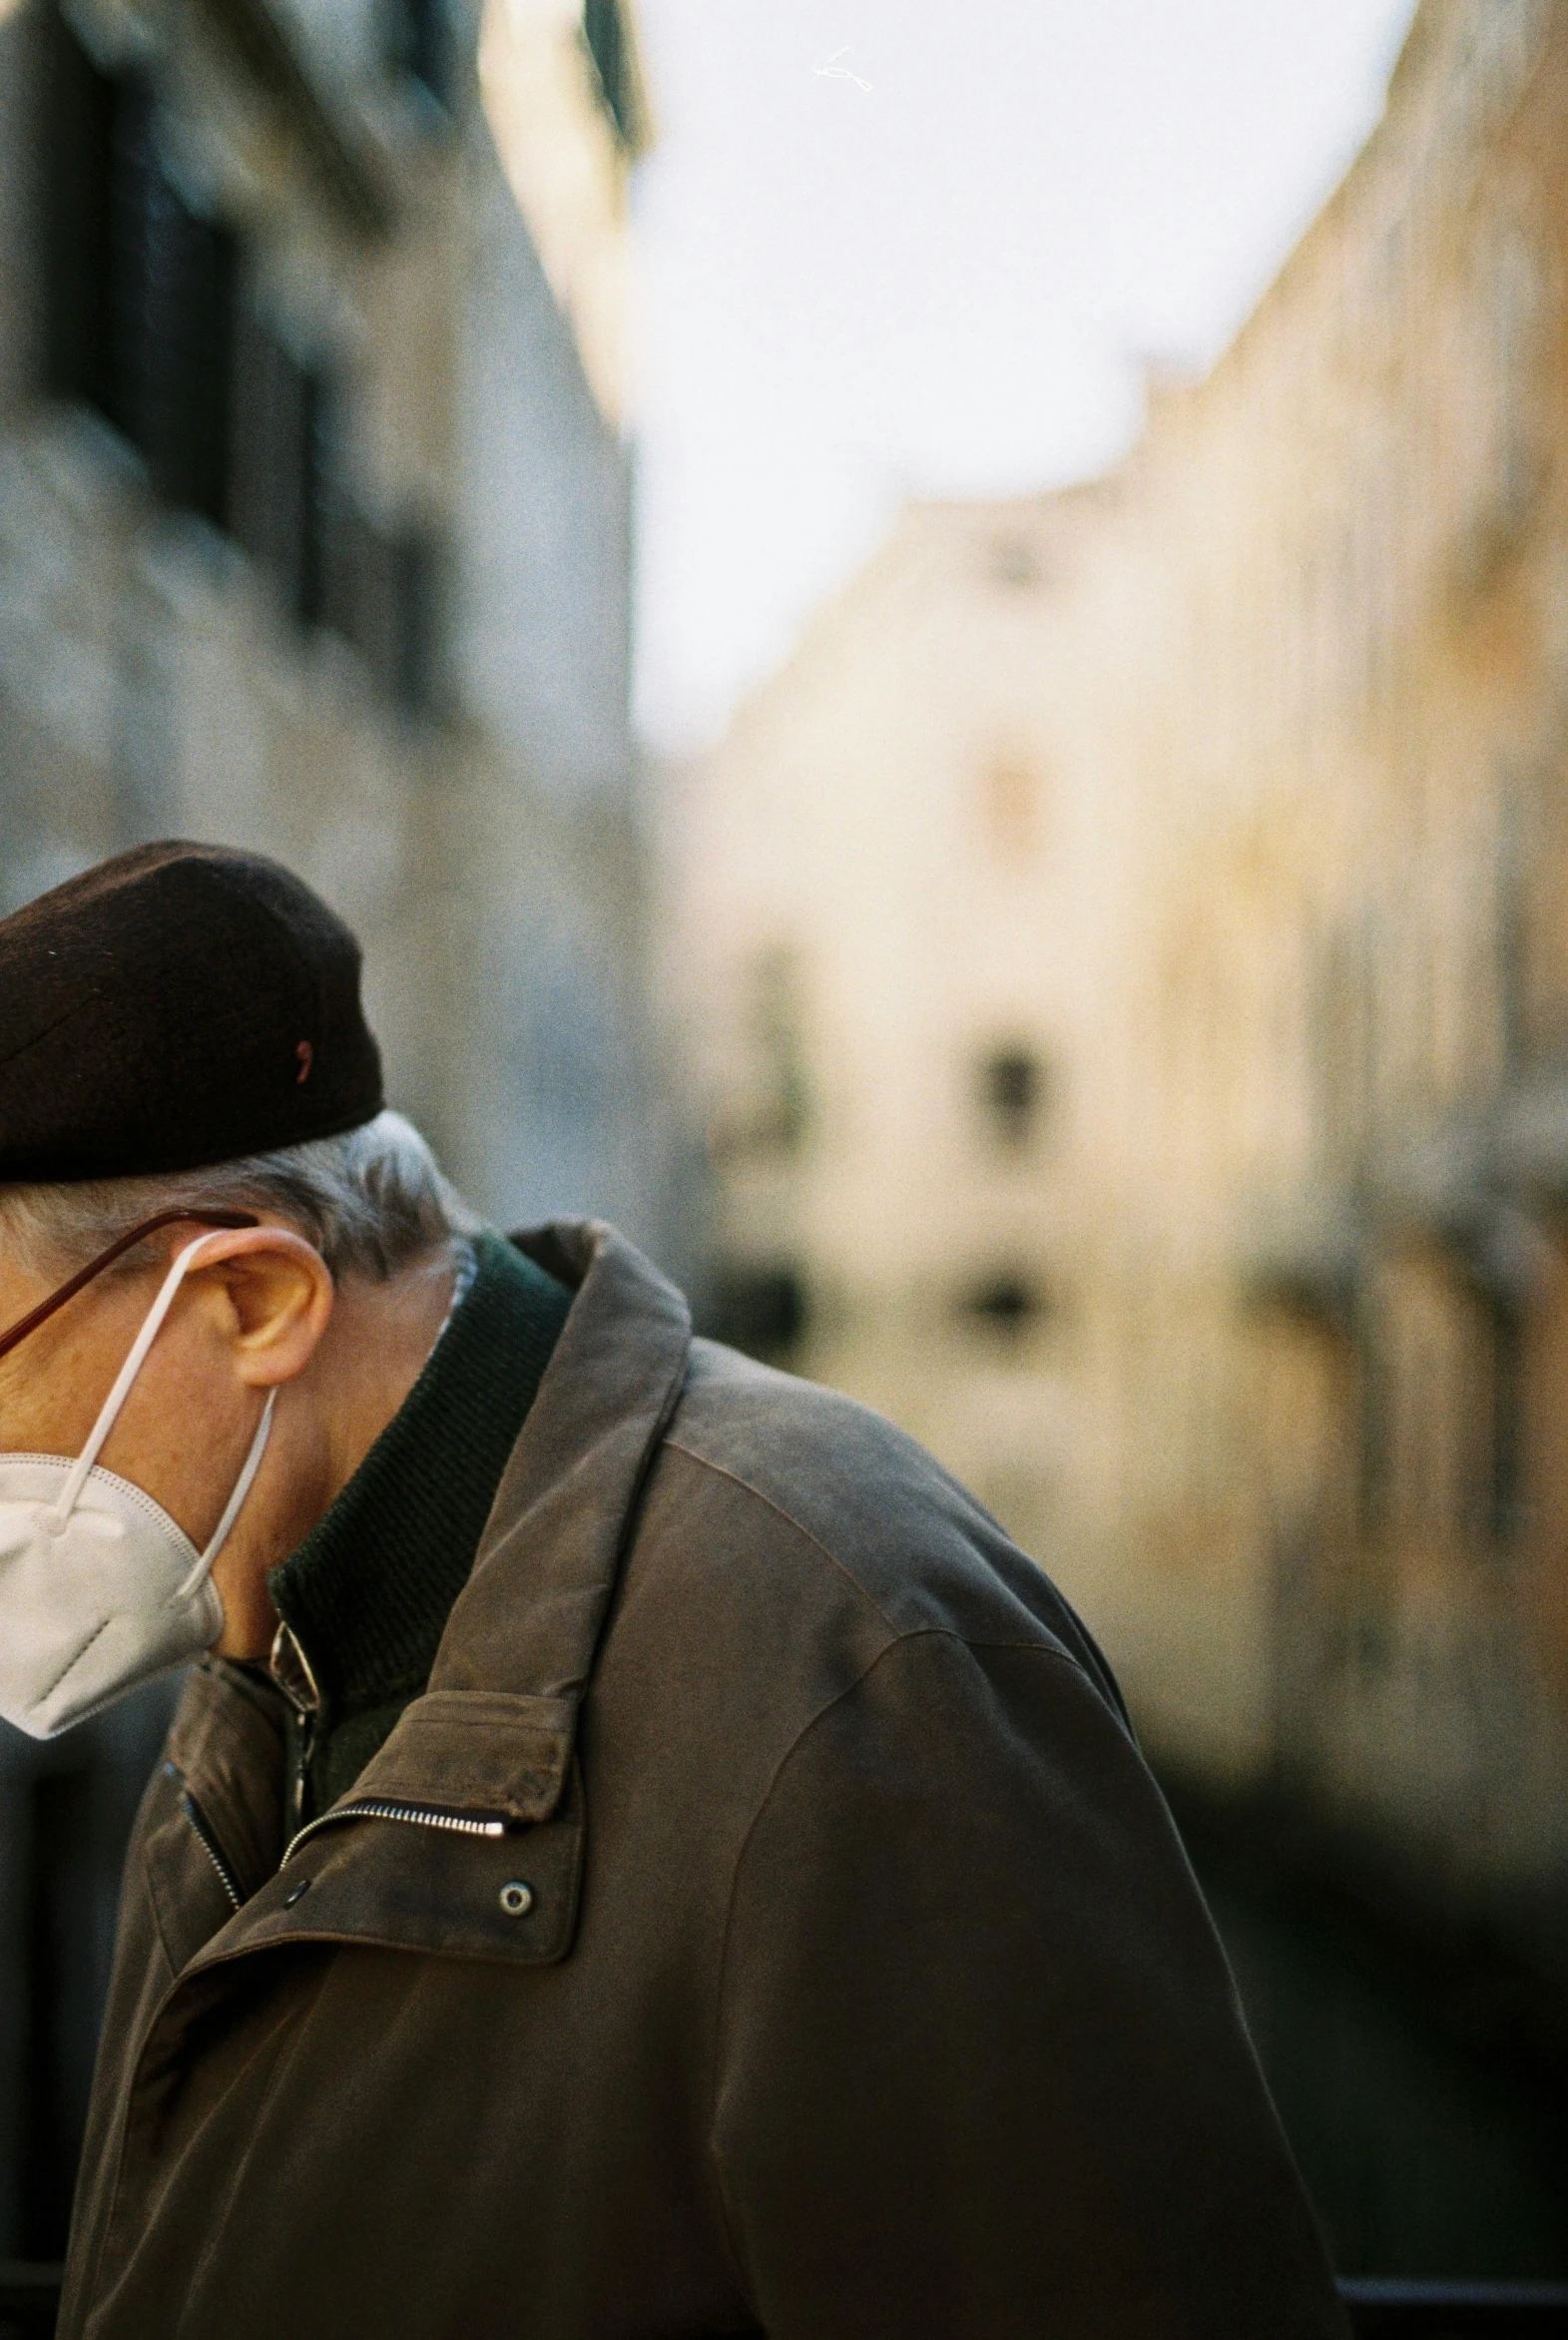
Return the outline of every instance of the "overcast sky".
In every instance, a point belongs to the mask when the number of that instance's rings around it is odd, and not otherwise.
[[[1203,368],[1223,347],[1374,124],[1413,2],[1406,0],[641,0],[640,17],[660,139],[637,184],[636,420],[640,470],[639,716],[654,746],[679,753],[715,735],[741,692],[785,657],[808,611],[867,555],[906,494],[1018,492],[1083,476],[1115,460],[1136,432],[1145,359]]]

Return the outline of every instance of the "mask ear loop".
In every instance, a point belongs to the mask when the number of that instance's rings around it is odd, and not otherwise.
[[[116,1422],[137,1375],[197,1254],[217,1237],[210,1232],[187,1246],[174,1261],[60,1495],[49,1516],[62,1529],[75,1506],[94,1463]],[[226,1513],[225,1529],[233,1523]],[[269,1423],[269,1408],[262,1425]],[[250,1461],[246,1467],[254,1473]]]
[[[266,1450],[277,1394],[275,1386],[268,1392],[258,1429],[234,1489],[207,1547],[174,1597],[177,1601],[187,1599],[209,1574],[248,1496]]]

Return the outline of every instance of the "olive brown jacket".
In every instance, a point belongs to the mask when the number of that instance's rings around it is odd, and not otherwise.
[[[692,1338],[682,1299],[610,1229],[573,1222],[520,1241],[578,1294],[510,1462],[430,1681],[349,1793],[284,1851],[284,1740],[266,1690],[214,1660],[192,1675],[129,1853],[119,1950],[67,2272],[61,2340],[654,2340],[765,2333],[773,2340],[1303,2340],[1342,2329],[1319,2243],[1253,2056],[1217,1937],[1101,1658],[1047,1578],[921,1450],[862,1408]]]

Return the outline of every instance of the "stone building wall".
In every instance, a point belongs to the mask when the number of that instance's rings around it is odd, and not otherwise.
[[[181,834],[272,852],[322,890],[359,931],[391,1100],[418,1120],[473,1201],[504,1225],[582,1209],[611,1215],[658,1248],[659,1187],[643,994],[644,875],[629,723],[629,460],[619,402],[597,388],[571,315],[553,291],[498,140],[528,140],[543,106],[553,147],[595,196],[574,214],[581,251],[552,216],[554,264],[597,285],[595,364],[602,374],[635,137],[613,110],[579,11],[550,10],[555,81],[497,83],[496,126],[479,98],[477,14],[455,2],[210,0],[176,13],[126,0],[23,0],[0,15],[0,910],[134,841]],[[168,1704],[159,1690],[42,1750],[0,1730],[0,2257],[57,2255],[110,1936],[119,1849]],[[635,31],[624,9],[615,60],[635,65]]]
[[[291,861],[360,926],[395,1098],[425,1121],[456,1173],[496,1215],[583,1206],[612,1210],[649,1234],[654,1170],[639,1154],[638,838],[629,719],[629,464],[618,417],[604,412],[544,273],[476,93],[470,25],[454,24],[443,104],[389,72],[370,35],[373,12],[347,9],[341,41],[314,9],[297,91],[257,85],[224,27],[259,14],[260,0],[229,0],[198,17],[169,54],[153,46],[159,163],[193,211],[218,223],[238,248],[234,513],[222,524],[180,505],[90,402],[41,395],[37,140],[27,135],[28,83],[46,70],[43,0],[7,18],[6,106],[20,118],[4,154],[0,381],[10,392],[0,442],[0,886],[10,903],[135,837],[184,832],[260,845]],[[277,500],[285,488],[259,455],[246,391],[258,334],[320,400],[326,577],[309,609],[244,497]],[[139,70],[151,32],[133,7],[105,0],[72,18],[110,70]],[[332,138],[351,193],[324,178],[316,147]],[[588,163],[624,175],[631,155],[613,142]],[[512,107],[526,133],[528,91]]]

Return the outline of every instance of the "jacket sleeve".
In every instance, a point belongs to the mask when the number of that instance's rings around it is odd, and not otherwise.
[[[900,1639],[795,1744],[753,1827],[736,1876],[720,2008],[714,2142],[733,2246],[760,2323],[772,2340],[1318,2340],[1345,2330],[1319,2240],[1251,2048],[1224,1957],[1163,1801],[1124,1726],[1072,1659],[1039,1644],[975,1647],[943,1631]]]

